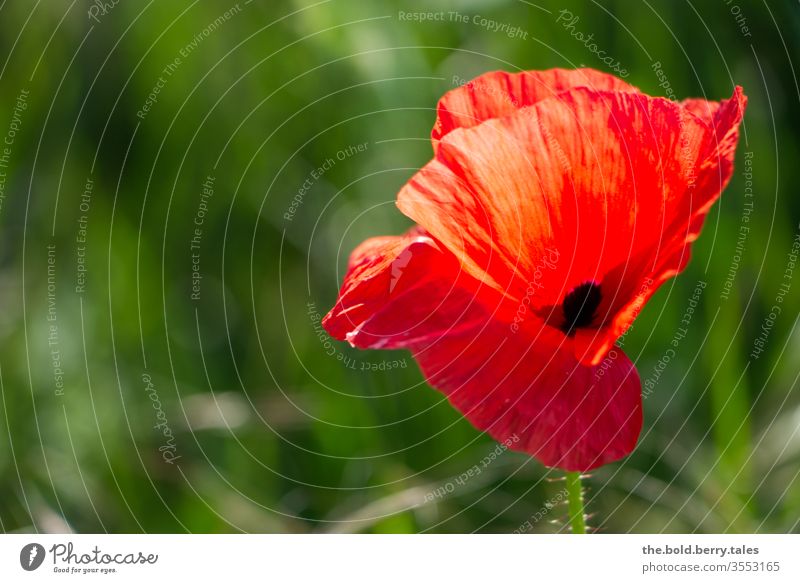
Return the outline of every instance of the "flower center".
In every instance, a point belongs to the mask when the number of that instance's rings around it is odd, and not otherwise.
[[[587,282],[577,286],[570,291],[565,297],[562,304],[562,308],[565,321],[561,330],[570,337],[574,334],[575,329],[590,326],[601,300],[600,286],[594,282]]]

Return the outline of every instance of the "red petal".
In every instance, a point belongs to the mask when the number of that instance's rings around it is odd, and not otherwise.
[[[707,214],[730,180],[739,130],[747,102],[741,86],[736,88],[732,97],[721,102],[707,102],[695,99],[685,101],[682,105],[707,122],[702,145],[695,162],[695,181],[687,185],[682,196],[666,201],[665,226],[656,252],[646,248],[640,257],[634,257],[626,267],[629,273],[640,273],[640,278],[626,277],[620,268],[608,275],[609,286],[619,290],[618,301],[607,310],[615,315],[608,325],[599,330],[581,330],[576,337],[576,353],[590,363],[597,363],[618,337],[628,329],[644,304],[663,282],[681,272],[690,260],[691,243],[698,238]]]
[[[547,326],[534,336],[522,330],[517,334],[509,333],[508,325],[493,319],[483,326],[442,337],[435,345],[418,348],[414,354],[431,385],[445,393],[453,405],[475,426],[511,448],[527,452],[546,465],[573,471],[586,471],[621,458],[630,453],[635,446],[642,426],[640,380],[633,365],[620,349],[610,353],[606,361],[595,367],[583,366],[574,356],[563,336]]]
[[[564,336],[548,327],[530,334],[530,327],[517,329],[491,315],[486,303],[475,300],[485,297],[472,279],[460,272],[455,258],[419,229],[400,237],[383,237],[368,240],[354,251],[338,302],[322,322],[331,335],[363,348],[411,348],[430,383],[444,392],[452,403],[477,427],[515,449],[526,451],[547,465],[582,471],[622,458],[633,450],[641,428],[640,382],[631,362],[620,352],[598,367],[586,367],[578,362]]]
[[[324,328],[334,337],[362,348],[400,348],[434,340],[465,325],[470,306],[481,295],[476,285],[461,270],[454,257],[420,229],[416,228],[399,237],[380,237],[367,240],[352,253],[337,303],[322,321]]]
[[[682,101],[681,104],[687,110],[695,115],[708,124],[711,125],[714,116],[721,104],[721,102],[713,101],[708,101],[704,99],[694,98],[690,98]]]
[[[613,76],[593,69],[584,68],[575,70],[557,69],[511,73],[500,71],[486,73],[459,87],[448,92],[440,99],[437,109],[437,118],[431,136],[435,151],[439,141],[452,130],[461,127],[472,127],[486,120],[505,116],[513,113],[518,109],[525,107],[569,89],[584,87],[599,90],[638,92],[638,89]]]
[[[410,181],[398,196],[398,207],[455,254],[468,273],[504,294],[513,303],[524,299],[532,281],[538,282],[531,305],[547,318],[570,289],[588,280],[600,282],[604,298],[599,311],[604,326],[599,330],[586,329],[576,335],[575,350],[586,363],[597,363],[639,309],[632,305],[650,296],[664,279],[682,269],[688,257],[683,246],[697,236],[703,218],[729,177],[744,99],[739,89],[734,98],[712,113],[714,129],[682,105],[636,93],[594,91],[579,87],[502,118],[490,120],[471,128],[453,130],[441,141],[437,156]],[[554,251],[560,256],[556,269],[542,269],[542,261]],[[642,282],[653,278],[653,285],[642,291]]]

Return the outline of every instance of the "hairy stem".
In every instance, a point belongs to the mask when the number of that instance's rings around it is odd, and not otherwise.
[[[572,534],[586,534],[586,528],[583,495],[581,477],[580,472],[566,472],[565,476],[568,499],[568,513]]]

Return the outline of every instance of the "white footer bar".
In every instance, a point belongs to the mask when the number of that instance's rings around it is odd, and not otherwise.
[[[800,535],[319,535],[16,535],[0,535],[0,581],[102,581],[117,582],[166,581],[198,575],[201,581],[298,581],[359,583],[455,581],[459,583],[497,581],[649,581],[666,581],[680,575],[685,581],[758,582],[800,581]]]

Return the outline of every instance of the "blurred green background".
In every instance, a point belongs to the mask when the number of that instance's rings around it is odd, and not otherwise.
[[[559,476],[521,453],[507,451],[473,477],[459,479],[495,448],[425,383],[408,352],[359,352],[320,333],[318,320],[334,302],[349,250],[368,236],[400,233],[410,224],[392,204],[397,190],[433,153],[428,139],[437,99],[455,84],[487,71],[586,66],[612,71],[588,45],[595,43],[630,73],[625,79],[650,94],[683,97],[727,98],[740,83],[750,98],[732,182],[711,214],[686,272],[660,290],[622,341],[645,383],[645,424],[639,446],[629,458],[596,471],[586,481],[590,524],[602,532],[798,532],[800,512],[800,332],[800,274],[792,273],[792,246],[800,222],[798,81],[795,75],[800,15],[797,2],[557,1],[367,2],[363,1],[91,2],[7,0],[0,5],[0,195],[0,530],[54,532],[558,532],[566,517]],[[440,12],[445,20],[414,22],[405,13]],[[767,338],[759,355],[753,349],[760,336]],[[680,322],[694,306],[688,327]]]

